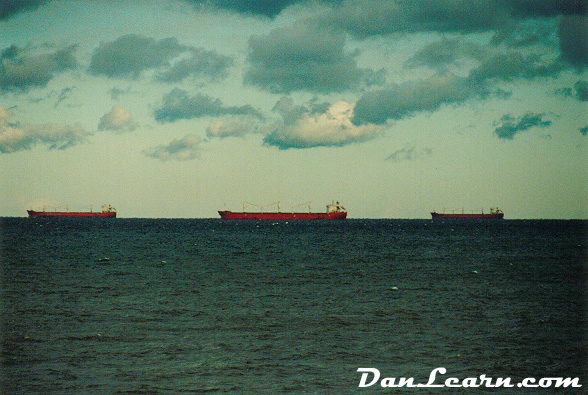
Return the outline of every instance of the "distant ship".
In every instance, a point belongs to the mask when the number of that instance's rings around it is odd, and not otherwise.
[[[431,212],[432,218],[435,219],[503,219],[504,215],[503,211],[497,208],[491,208],[489,213],[443,213]]]
[[[102,205],[102,212],[93,212],[92,209],[87,212],[61,211],[45,211],[45,208],[43,211],[27,210],[29,217],[96,217],[111,218],[115,218],[117,214],[116,209],[109,205]]]
[[[261,210],[258,212],[245,211],[245,203],[243,212],[223,211],[218,211],[221,219],[232,220],[342,220],[346,219],[347,213],[346,209],[338,203],[327,204],[325,213],[311,212],[310,203],[309,206],[309,212],[280,212],[278,203],[278,212],[264,212]]]

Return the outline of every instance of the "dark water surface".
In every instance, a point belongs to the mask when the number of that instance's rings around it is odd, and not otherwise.
[[[1,224],[1,386],[4,394],[274,394],[467,393],[462,389],[440,388],[358,388],[361,367],[378,368],[383,377],[413,377],[416,383],[426,383],[432,370],[442,366],[448,370],[436,383],[451,377],[510,377],[514,384],[527,377],[578,377],[582,388],[469,388],[468,394],[588,394],[586,321],[587,221],[515,221],[348,220],[339,222],[249,222],[213,220],[26,218],[3,218]]]

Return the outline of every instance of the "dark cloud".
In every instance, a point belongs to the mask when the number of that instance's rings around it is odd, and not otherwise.
[[[161,145],[144,151],[143,153],[148,156],[162,161],[173,160],[190,160],[200,158],[200,145],[203,139],[193,134],[189,134],[180,139],[173,140],[167,145]]]
[[[280,99],[274,106],[272,110],[281,116],[284,124],[289,126],[294,124],[302,118],[326,113],[331,105],[330,103],[326,102],[319,103],[315,102],[303,105],[296,105],[293,99],[285,96]]]
[[[284,9],[293,4],[301,2],[300,0],[185,0],[186,2],[200,5],[207,4],[221,8],[241,13],[264,16],[272,18],[278,15]]]
[[[422,65],[426,65],[434,67],[455,62],[459,56],[459,40],[453,39],[454,40],[443,39],[442,41],[429,44],[418,51],[415,55],[405,62],[405,65],[412,67]]]
[[[586,126],[584,127],[579,129],[579,132],[583,135],[585,136],[588,135],[588,126]]]
[[[520,78],[529,79],[554,76],[563,69],[561,63],[557,62],[544,63],[538,55],[524,55],[518,52],[495,55],[484,60],[479,66],[471,70],[467,77],[459,77],[446,72],[425,80],[412,81],[365,93],[357,102],[353,122],[357,124],[371,123],[384,124],[390,119],[397,120],[425,111],[434,111],[447,104],[458,104],[475,97],[484,98],[492,94],[507,95],[509,94],[492,88],[494,83],[502,81],[509,81]],[[455,60],[458,52],[456,42],[441,43],[440,48],[445,48],[447,54],[442,62]],[[437,51],[438,47],[431,47],[426,51],[417,53],[416,62],[439,64],[433,61],[434,56],[429,54]]]
[[[561,95],[565,97],[571,97],[573,96],[573,92],[572,88],[566,87],[562,88],[559,88],[555,90],[555,93]]]
[[[459,104],[471,98],[485,98],[491,95],[508,96],[509,93],[497,88],[499,82],[521,79],[530,80],[545,77],[554,77],[567,67],[563,62],[543,56],[544,51],[536,54],[521,50],[497,54],[498,47],[484,47],[456,38],[443,40],[426,45],[405,62],[406,67],[428,66],[441,72],[437,76],[424,80],[412,81],[365,93],[356,104],[353,122],[358,125],[370,123],[383,124],[390,120],[398,120],[425,111],[435,111],[446,104]],[[466,64],[474,60],[479,64],[471,69],[467,77],[459,77],[445,71],[451,67]],[[530,39],[527,46],[539,42]],[[553,21],[542,26],[553,26]],[[525,46],[520,42],[519,47]],[[552,40],[554,35],[550,32]]]
[[[0,88],[5,89],[17,88],[21,89],[25,89],[29,87],[43,87],[53,78],[55,74],[66,70],[76,68],[77,62],[74,53],[77,46],[73,45],[64,49],[46,53],[38,54],[39,50],[31,49],[21,49],[16,46],[12,46],[4,50],[0,59]],[[47,52],[45,48],[43,52]]]
[[[345,37],[343,33],[328,29],[321,29],[311,25],[300,24],[293,27],[273,29],[268,36],[254,36],[249,39],[249,60],[251,65],[244,78],[245,82],[257,85],[274,93],[284,93],[300,90],[324,93],[345,91],[368,80],[372,83],[377,83],[374,72],[359,69],[354,58],[356,54],[344,53]]]
[[[330,12],[323,15],[318,18],[321,23],[331,26],[337,26],[358,37],[364,37],[378,35],[385,35],[397,32],[437,31],[442,32],[460,32],[483,31],[495,28],[505,23],[508,10],[494,1],[482,0],[443,1],[437,0],[405,1],[358,0],[344,0]]]
[[[415,53],[412,57],[405,62],[405,67],[427,66],[443,70],[452,65],[458,65],[467,61],[476,61],[480,64],[471,70],[468,79],[471,83],[485,82],[492,79],[507,81],[520,78],[529,79],[540,77],[555,76],[566,67],[561,61],[543,60],[544,51],[539,54],[524,52],[520,50],[502,53],[497,53],[496,48],[484,48],[479,45],[459,39],[445,39],[428,44]]]
[[[113,100],[118,100],[118,98],[122,95],[127,94],[131,91],[131,87],[130,86],[125,89],[114,87],[113,88],[109,90],[110,95]]]
[[[531,79],[539,77],[555,76],[558,72],[562,70],[562,65],[557,62],[553,62],[543,63],[539,55],[524,55],[519,52],[511,52],[513,53],[500,54],[488,59],[479,66],[471,71],[468,79],[473,83],[481,83],[493,79],[505,81],[513,80],[518,78]]]
[[[452,1],[430,0],[412,1],[344,0],[339,3],[335,3],[330,11],[314,18],[322,26],[336,26],[353,35],[360,38],[396,33],[433,32],[495,32],[492,44],[501,44],[513,48],[523,48],[542,46],[542,55],[559,45],[562,59],[577,68],[582,69],[588,64],[588,43],[587,2],[583,0],[460,0]],[[408,66],[428,65],[434,67],[442,67],[459,59],[461,49],[455,40],[447,40],[426,47],[407,63]],[[554,74],[565,66],[554,61],[551,69],[535,70],[511,68],[511,78],[526,78],[525,74],[534,73]],[[559,28],[556,32],[553,26],[558,16],[562,16]],[[511,61],[515,59],[502,58],[496,60]],[[508,76],[507,70],[503,70],[503,78]]]
[[[163,104],[161,108],[156,109],[154,115],[156,120],[160,122],[172,122],[181,119],[189,119],[206,116],[239,115],[249,115],[256,116],[261,118],[261,114],[250,105],[240,106],[224,106],[220,99],[215,99],[203,94],[197,94],[191,97],[183,90],[175,88],[163,98]]]
[[[518,21],[514,20],[496,30],[491,42],[495,45],[503,44],[511,48],[521,48],[542,45],[550,48],[556,46],[558,41],[556,30],[557,21],[553,18],[535,18]]]
[[[517,133],[524,131],[536,126],[545,127],[550,126],[552,122],[548,120],[543,120],[544,114],[538,114],[528,113],[523,116],[515,119],[512,115],[508,114],[501,117],[501,125],[495,129],[495,133],[499,138],[512,140]]]
[[[433,150],[430,148],[418,149],[413,146],[410,146],[397,150],[390,155],[385,159],[394,162],[408,161],[413,160],[420,159],[426,156],[429,156],[433,154]]]
[[[11,153],[30,149],[34,146],[40,144],[46,145],[51,149],[57,149],[62,150],[78,144],[85,141],[90,134],[78,126],[69,125],[47,124],[34,125],[30,124],[25,124],[21,125],[10,122],[11,113],[0,105],[0,153]]]
[[[364,0],[318,0],[313,2],[333,6],[332,10],[319,19],[330,26],[334,23],[359,36],[367,36],[377,34],[387,34],[399,31],[422,31],[426,30],[447,31],[477,31],[491,29],[503,25],[508,17],[519,19],[533,17],[551,17],[561,15],[586,14],[586,0],[466,0],[448,1],[438,0],[400,1]],[[295,4],[312,3],[308,0],[183,0],[189,3],[200,5],[204,4],[245,14],[266,16],[272,18],[278,15],[286,8]]]
[[[217,79],[225,76],[227,68],[232,64],[232,58],[218,54],[214,51],[208,51],[201,49],[194,49],[190,51],[191,56],[187,58],[178,61],[168,70],[159,74],[156,78],[161,81],[166,82],[179,82],[190,76],[207,76],[213,79]]]
[[[188,48],[178,43],[177,39],[173,38],[168,38],[157,41],[157,40],[134,34],[130,34],[121,37],[112,42],[103,43],[94,51],[89,69],[90,72],[97,75],[105,75],[109,77],[124,77],[137,78],[142,71],[167,65],[170,60],[188,49]]]
[[[73,90],[73,87],[68,87],[63,89],[62,90],[57,99],[55,104],[55,108],[56,108],[64,101],[68,99],[70,94]]]
[[[6,19],[11,17],[21,12],[35,9],[36,8],[49,2],[49,0],[0,0],[0,20]]]
[[[180,44],[174,37],[158,40],[134,34],[130,34],[120,37],[112,42],[103,43],[94,51],[89,69],[90,73],[116,78],[138,78],[143,71],[154,69],[160,70],[155,78],[160,81],[167,82],[179,82],[190,76],[205,76],[215,79],[222,77],[226,74],[226,70],[232,63],[232,58],[220,55],[213,51],[207,51],[201,48],[195,48]]]
[[[588,82],[583,80],[578,80],[574,85],[574,89],[576,93],[576,98],[581,101],[588,101]]]
[[[571,15],[562,18],[558,32],[560,43],[560,49],[562,58],[566,60],[576,67],[582,68],[588,65],[588,17],[585,15]]]
[[[440,41],[429,44],[418,51],[415,55],[405,62],[405,66],[412,67],[420,66],[424,65],[436,68],[441,68],[446,65],[454,63],[463,58],[482,60],[486,55],[484,50],[478,45],[472,43],[464,42],[458,39],[444,39]]]
[[[2,56],[1,54],[0,59],[13,59],[17,57],[19,53],[19,49],[16,45],[12,45],[4,50],[3,52],[2,50]]]
[[[296,148],[298,149],[318,147],[341,146],[370,140],[377,136],[383,131],[382,127],[373,124],[363,125],[356,125],[352,123],[354,105],[343,101],[332,104],[324,103],[313,103],[305,105],[295,105],[292,99],[284,97],[274,107],[274,111],[281,115],[282,119],[266,128],[267,133],[264,139],[264,144],[284,149]]]
[[[517,17],[551,17],[561,15],[585,14],[587,10],[585,0],[503,0],[499,0],[496,2],[510,10],[513,15]]]
[[[390,119],[398,120],[422,111],[433,111],[438,109],[444,104],[461,103],[474,95],[478,92],[468,85],[466,79],[445,73],[426,80],[414,81],[392,86],[386,89],[366,93],[356,103],[353,121],[357,125],[366,123],[383,124]]]
[[[563,15],[586,14],[586,0],[458,0],[454,1],[432,0],[407,1],[357,0],[330,1],[334,5],[332,10],[317,18],[321,23],[331,26],[338,26],[358,37],[364,37],[402,32],[434,31],[441,32],[471,32],[497,30],[512,26],[513,22],[536,17],[552,17]]]

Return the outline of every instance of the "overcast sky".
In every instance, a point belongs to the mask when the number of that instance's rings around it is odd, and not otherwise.
[[[241,210],[243,201],[265,206],[280,201],[282,210],[311,201],[316,212],[335,199],[348,208],[350,218],[430,218],[430,211],[480,211],[499,206],[508,218],[588,218],[588,57],[587,12],[584,0],[326,0],[322,1],[196,0],[2,0],[0,8],[0,216],[25,216],[28,208],[86,209],[112,203],[121,217],[164,217],[215,218],[219,209]]]

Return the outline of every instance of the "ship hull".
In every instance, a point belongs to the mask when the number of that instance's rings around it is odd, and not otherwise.
[[[461,214],[449,214],[432,212],[431,214],[433,219],[504,219],[504,213],[478,214],[473,213],[471,214],[459,213]]]
[[[243,212],[219,211],[220,219],[233,220],[342,220],[346,219],[347,212],[313,213],[297,213],[275,212]]]
[[[29,217],[89,217],[112,218],[116,218],[116,212],[57,212],[41,211],[27,210]]]

